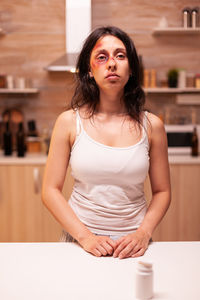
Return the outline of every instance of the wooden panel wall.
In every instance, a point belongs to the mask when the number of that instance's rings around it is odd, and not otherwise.
[[[65,0],[48,0],[42,1],[34,0],[30,1],[20,0],[1,0],[0,5],[0,26],[8,33],[0,38],[0,74],[10,74],[16,77],[23,76],[30,79],[34,87],[38,87],[40,91],[39,95],[28,96],[0,95],[0,115],[5,108],[14,107],[19,107],[23,112],[25,116],[25,120],[36,118],[39,130],[46,126],[52,128],[56,118],[61,111],[65,109],[66,103],[70,101],[74,87],[74,79],[72,74],[60,73],[49,73],[43,69],[50,63],[62,55],[65,51]],[[186,6],[199,6],[199,0],[193,0],[189,1],[183,0],[165,0],[161,1],[135,0],[92,0],[92,24],[93,28],[102,25],[112,24],[120,27],[126,31],[133,39],[139,52],[143,57],[145,68],[156,68],[159,78],[164,78],[167,70],[172,67],[182,67],[189,71],[195,72],[200,72],[199,50],[200,48],[200,36],[192,37],[156,37],[152,36],[152,28],[157,26],[160,19],[164,16],[166,17],[170,26],[181,26],[181,9]],[[159,113],[169,107],[176,113],[188,113],[188,107],[176,107],[174,97],[150,97],[147,103],[147,107],[151,109],[154,113]],[[200,108],[195,108],[195,109],[200,117]]]

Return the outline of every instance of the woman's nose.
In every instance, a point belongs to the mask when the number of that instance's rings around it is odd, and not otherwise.
[[[116,63],[114,58],[112,57],[110,57],[107,64],[108,64],[108,68],[112,70],[116,68]]]

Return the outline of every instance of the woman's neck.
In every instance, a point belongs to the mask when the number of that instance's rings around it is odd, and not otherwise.
[[[100,113],[108,115],[115,115],[124,114],[126,113],[126,109],[124,104],[123,99],[121,94],[110,94],[100,93],[100,99],[99,104],[97,108],[97,113]]]

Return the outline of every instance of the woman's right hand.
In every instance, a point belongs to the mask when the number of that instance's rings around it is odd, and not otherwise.
[[[82,246],[84,250],[94,255],[95,256],[99,257],[101,256],[112,255],[114,251],[116,246],[116,242],[113,241],[113,240],[106,236],[99,236],[92,234],[85,238],[81,239],[81,241],[79,241],[80,245]]]

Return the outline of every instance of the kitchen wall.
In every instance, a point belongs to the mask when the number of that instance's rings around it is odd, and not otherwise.
[[[7,108],[18,107],[24,112],[25,120],[36,119],[39,131],[45,127],[52,128],[58,114],[64,110],[69,102],[73,93],[74,85],[74,75],[69,73],[48,73],[44,68],[65,53],[65,0],[34,0],[30,1],[20,0],[0,0],[0,26],[5,30],[6,34],[0,37],[0,74],[27,77],[31,86],[39,88],[39,94],[23,95],[0,94],[0,115]],[[145,68],[157,70],[158,81],[165,78],[167,70],[173,67],[184,68],[189,72],[200,73],[199,51],[200,47],[200,35],[190,36],[166,36],[156,37],[152,35],[152,29],[157,26],[162,16],[166,16],[169,26],[174,27],[181,26],[181,9],[186,6],[200,6],[199,0],[188,1],[184,0],[165,0],[161,1],[139,0],[92,0],[92,27],[109,24],[119,26],[132,37],[138,50],[138,53],[142,55]],[[169,109],[175,115],[188,114],[194,109],[198,116],[198,120],[200,124],[200,106],[177,106],[175,102],[175,96],[165,95],[152,95],[147,98],[146,107],[156,114],[160,114]]]

